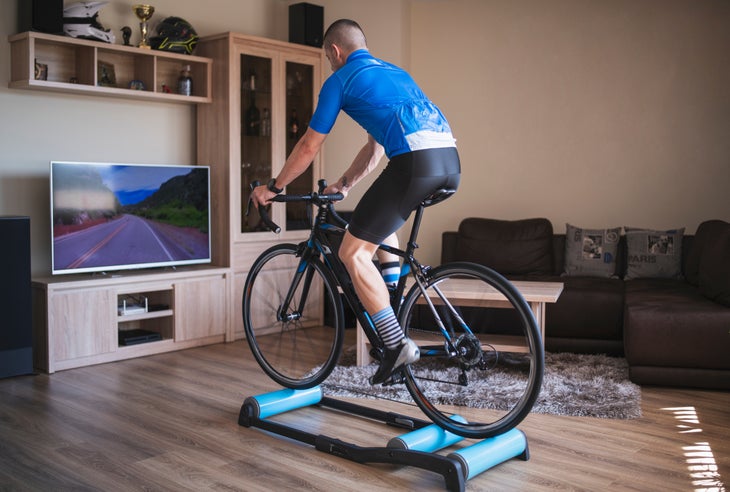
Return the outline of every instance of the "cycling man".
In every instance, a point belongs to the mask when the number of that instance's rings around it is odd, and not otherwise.
[[[385,346],[384,355],[379,368],[370,379],[371,385],[386,382],[396,368],[419,360],[418,346],[404,335],[391,306],[388,290],[372,259],[380,243],[397,244],[395,234],[422,200],[440,188],[457,188],[460,180],[460,162],[449,124],[439,109],[432,103],[404,70],[374,57],[369,53],[364,33],[355,21],[342,19],[333,23],[325,32],[323,48],[334,72],[325,82],[320,92],[318,104],[307,129],[296,145],[278,176],[252,192],[253,202],[265,205],[287,185],[307,169],[331,130],[340,111],[344,111],[367,131],[367,141],[340,179],[326,189],[325,193],[347,192],[359,181],[376,167],[384,153],[390,162],[356,206],[339,250],[339,255],[347,269],[359,298],[372,320]]]

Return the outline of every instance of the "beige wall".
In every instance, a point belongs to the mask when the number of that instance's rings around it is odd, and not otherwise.
[[[624,225],[663,227],[686,226],[691,233],[706,218],[730,219],[730,142],[726,136],[730,123],[730,64],[728,60],[730,3],[722,0],[518,0],[508,1],[466,0],[329,0],[311,2],[325,6],[325,25],[338,17],[352,17],[364,25],[372,53],[406,67],[449,117],[458,140],[465,177],[459,195],[429,210],[421,239],[422,259],[438,262],[441,230],[455,228],[461,218],[474,215],[513,219],[545,215],[562,232],[565,221],[592,227]],[[0,0],[0,214],[30,215],[32,220],[32,266],[35,276],[49,273],[48,162],[53,159],[173,163],[193,163],[195,156],[195,109],[174,104],[127,101],[7,89],[10,48],[5,38],[16,31],[16,0]],[[202,36],[230,30],[286,40],[287,36],[287,7],[293,0],[212,0],[208,2],[155,1],[157,19],[176,14],[191,21]],[[327,143],[325,163],[329,179],[336,179],[365,140],[361,130],[346,117],[341,117]],[[100,22],[117,30],[124,24],[137,27],[127,1],[113,0],[101,11]],[[366,184],[353,192],[342,208],[351,208]]]
[[[453,123],[462,159],[464,181],[459,194],[427,215],[426,232],[436,243],[439,231],[452,227],[465,215],[512,219],[541,216],[549,218],[557,232],[565,232],[565,221],[584,227],[614,227],[623,225],[660,228],[685,227],[692,233],[701,221],[711,218],[730,219],[730,2],[719,0],[510,0],[416,1],[412,18],[412,72]],[[431,257],[439,253],[432,243],[421,242]]]

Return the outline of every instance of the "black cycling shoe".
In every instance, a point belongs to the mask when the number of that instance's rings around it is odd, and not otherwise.
[[[396,348],[392,349],[385,348],[383,351],[383,357],[380,366],[374,375],[370,377],[369,381],[371,385],[379,384],[387,381],[395,370],[405,364],[409,364],[418,361],[420,357],[420,352],[418,347],[413,341],[408,338],[404,338]]]

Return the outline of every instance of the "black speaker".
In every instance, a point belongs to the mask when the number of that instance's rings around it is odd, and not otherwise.
[[[0,314],[0,378],[33,373],[32,351],[32,315],[30,261],[30,219],[26,217],[18,217],[0,216],[0,252]]]
[[[295,43],[318,47],[322,47],[323,43],[323,35],[324,7],[306,3],[298,3],[289,6],[289,41]]]
[[[55,34],[63,34],[63,0],[18,0],[18,32],[33,31]]]

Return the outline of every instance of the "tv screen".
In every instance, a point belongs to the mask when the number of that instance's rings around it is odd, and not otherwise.
[[[52,274],[95,272],[208,263],[211,261],[210,231],[209,167],[202,166],[58,162],[51,163],[50,180],[52,225]]]

